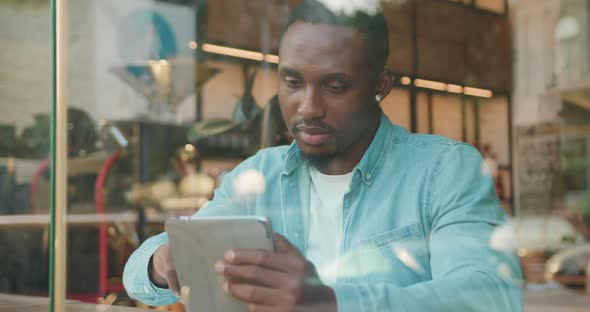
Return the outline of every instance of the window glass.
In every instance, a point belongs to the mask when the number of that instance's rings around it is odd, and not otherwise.
[[[24,311],[32,305],[46,311],[81,310],[146,311],[153,308],[168,311],[300,310],[321,311],[363,311],[369,306],[381,311],[462,311],[480,307],[505,311],[577,311],[589,306],[590,268],[590,130],[588,1],[528,0],[508,1],[468,0],[288,0],[280,1],[200,0],[0,1],[0,305]],[[56,7],[57,47],[53,56],[52,9]],[[67,217],[51,223],[51,215],[64,208]],[[53,76],[61,96],[53,100]],[[68,235],[56,237],[52,227]]]
[[[48,240],[49,218],[47,214],[50,204],[49,172],[52,166],[49,161],[50,149],[51,84],[51,43],[49,1],[2,1],[0,5],[0,41],[3,48],[0,54],[0,152],[0,252],[2,256],[0,263],[0,293],[5,294],[34,295],[41,296],[47,294],[49,282],[48,271],[49,255]]]

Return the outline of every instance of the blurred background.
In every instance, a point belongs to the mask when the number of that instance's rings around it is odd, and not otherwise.
[[[158,0],[71,0],[64,18],[67,26],[68,178],[68,298],[88,302],[135,306],[122,289],[121,276],[126,257],[146,238],[163,230],[163,222],[171,216],[190,215],[209,199],[224,173],[261,148],[291,143],[276,101],[278,48],[283,22],[298,0]],[[395,73],[393,90],[381,106],[391,120],[413,132],[437,134],[475,145],[481,152],[496,183],[496,190],[517,238],[517,249],[525,275],[528,308],[551,311],[555,306],[590,304],[590,0],[381,0],[390,30],[390,54],[388,65]],[[52,57],[50,0],[0,0],[0,224],[0,294],[48,296],[48,265],[50,181],[49,175]],[[180,311],[182,306],[165,308]]]

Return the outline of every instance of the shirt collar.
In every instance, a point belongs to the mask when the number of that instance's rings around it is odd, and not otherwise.
[[[290,175],[296,168],[300,166],[303,161],[303,160],[300,154],[300,150],[295,140],[296,139],[294,139],[287,151],[287,153],[283,155],[284,161],[284,170],[285,168],[284,174]]]
[[[368,185],[370,185],[381,168],[392,143],[395,129],[389,119],[382,113],[379,127],[369,147],[354,170],[359,172],[362,178],[362,181]]]
[[[386,156],[393,142],[393,138],[401,133],[395,133],[398,132],[403,131],[400,127],[395,127],[385,115],[381,112],[381,117],[380,124],[374,138],[369,147],[353,171],[359,171],[362,177],[362,179],[366,184],[370,185],[381,167]],[[303,163],[298,146],[294,140],[284,156],[284,173],[289,175]]]

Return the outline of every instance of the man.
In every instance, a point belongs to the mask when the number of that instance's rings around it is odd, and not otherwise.
[[[228,294],[248,304],[250,311],[288,311],[306,309],[314,311],[522,311],[521,289],[517,285],[521,273],[515,256],[492,250],[489,246],[490,235],[505,220],[490,177],[482,174],[480,154],[471,146],[440,137],[411,134],[390,122],[382,113],[378,103],[390,92],[392,75],[384,68],[388,53],[388,32],[383,15],[358,12],[352,16],[334,13],[316,1],[304,1],[291,15],[280,45],[279,84],[278,94],[282,115],[296,141],[292,145],[263,150],[228,173],[212,201],[195,216],[259,215],[270,218],[277,234],[277,251],[231,250],[215,266],[215,270],[226,278],[224,289]],[[177,302],[178,284],[165,233],[147,240],[128,261],[123,280],[129,294],[149,305],[163,305]],[[237,193],[234,184],[237,176],[252,170],[260,171],[266,179],[265,192],[246,198]]]

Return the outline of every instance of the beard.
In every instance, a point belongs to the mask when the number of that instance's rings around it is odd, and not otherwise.
[[[332,153],[320,154],[312,154],[306,153],[300,150],[300,155],[301,157],[308,165],[316,167],[322,167],[322,166],[327,164],[335,158],[337,154],[336,152]]]
[[[305,161],[308,165],[317,167],[321,167],[336,158],[339,152],[335,150],[331,151],[327,151],[316,153],[306,153],[300,147],[300,155],[303,161]],[[299,145],[299,141],[298,133],[300,132],[298,128],[299,125],[303,125],[325,129],[329,132],[334,134],[335,130],[328,124],[320,120],[314,119],[307,120],[303,119],[297,122],[290,128],[290,132]]]

